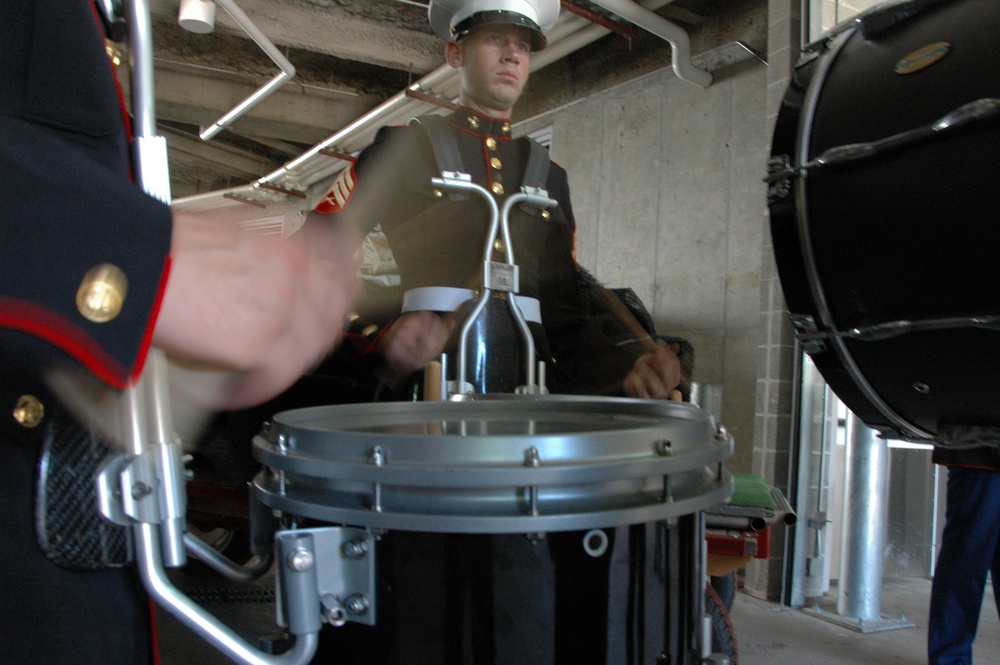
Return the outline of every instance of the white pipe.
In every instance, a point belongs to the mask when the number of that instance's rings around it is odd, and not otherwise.
[[[243,11],[231,0],[213,0],[220,6],[234,19],[282,71],[235,107],[201,132],[200,137],[204,140],[209,140],[223,129],[271,94],[295,75],[296,71],[294,66],[282,55],[271,41],[263,34]]]
[[[369,144],[378,128],[387,124],[397,124],[427,111],[430,104],[407,96],[405,90],[400,92],[276,170],[247,185],[189,196],[174,201],[175,206],[189,209],[222,199],[226,195],[248,196],[259,192],[260,185],[267,184],[297,188],[311,184],[342,169],[340,162],[319,154],[322,149],[339,149],[342,153],[358,150]],[[549,43],[546,49],[532,57],[530,71],[534,72],[608,34],[610,30],[571,13],[563,13],[549,34]],[[458,94],[460,79],[458,71],[444,64],[410,85],[407,89],[452,99]],[[636,9],[658,17],[650,11],[669,3],[670,0],[647,0]],[[671,24],[667,24],[681,33],[684,44],[689,44],[686,33]],[[687,63],[689,67],[711,78],[710,74]],[[673,57],[675,71],[680,57]]]
[[[672,68],[679,78],[704,88],[709,87],[713,80],[712,74],[693,65],[691,59],[690,38],[683,29],[651,11],[630,0],[593,0],[594,3],[608,10],[659,37],[669,42],[672,48]]]
[[[378,127],[420,114],[427,104],[407,96],[405,89],[390,98],[371,111],[351,123],[279,169],[262,177],[257,183],[272,183],[300,167],[322,150],[338,146],[346,150],[360,149],[372,139],[363,133],[364,140],[357,142],[358,134],[368,131],[373,136]],[[446,64],[429,73],[406,89],[431,94],[443,94],[446,98],[457,95],[460,81],[459,72]],[[590,26],[590,22],[574,15],[564,15],[550,33],[550,49],[561,40]],[[541,59],[537,55],[532,61],[532,72],[550,63],[552,59]],[[603,27],[600,34],[592,35],[591,42],[607,32]],[[350,138],[361,145],[343,145]]]

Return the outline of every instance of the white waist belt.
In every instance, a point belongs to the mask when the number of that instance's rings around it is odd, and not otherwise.
[[[426,310],[433,311],[453,311],[464,302],[476,298],[473,290],[454,287],[419,287],[407,291],[403,296],[402,312]],[[520,295],[510,294],[509,298],[514,298],[525,320],[530,322],[541,323],[540,303],[537,299]]]

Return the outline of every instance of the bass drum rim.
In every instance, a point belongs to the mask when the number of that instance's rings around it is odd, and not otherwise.
[[[967,304],[971,297],[948,297],[957,287],[977,284],[945,272],[927,310],[907,309],[938,272],[921,261],[913,268],[922,288],[883,281],[881,275],[909,275],[905,270],[883,270],[877,257],[870,276],[853,269],[830,268],[831,264],[873,253],[890,261],[895,255],[883,256],[883,244],[899,236],[880,230],[887,217],[875,210],[914,199],[894,184],[928,189],[893,162],[894,153],[834,166],[815,167],[817,156],[830,148],[879,140],[913,128],[988,94],[996,73],[994,66],[973,86],[969,59],[982,57],[968,48],[982,28],[966,28],[968,16],[997,11],[986,3],[968,0],[927,3],[920,13],[874,33],[859,22],[830,36],[797,64],[776,121],[772,144],[768,198],[775,263],[797,337],[833,391],[856,416],[888,437],[935,443],[969,436],[971,426],[1000,427],[982,406],[986,401],[969,390],[958,392],[946,372],[911,365],[931,363],[928,353],[938,354],[943,342],[957,341],[973,349],[985,333],[976,331],[980,310]],[[986,130],[990,145],[996,145],[995,122],[954,131],[932,142],[907,144],[905,157],[925,169],[943,154],[968,164],[970,147]],[[928,43],[939,37],[955,42],[951,54],[906,77],[891,72],[895,59],[913,51],[915,43]],[[836,100],[886,81],[894,77],[872,106],[871,116],[858,116],[856,105],[838,106]],[[956,215],[978,216],[967,232],[981,228],[985,208],[977,198],[964,198],[955,187]],[[931,227],[941,216],[920,207],[898,215],[898,226]],[[952,369],[963,376],[982,375],[974,360],[952,351],[948,360],[965,361]],[[865,177],[883,188],[884,201],[871,201],[873,189],[859,194],[850,185]],[[951,76],[956,83],[937,91],[932,102],[923,94],[929,84]],[[879,111],[894,101],[907,109],[907,121],[896,126],[892,111]],[[902,329],[878,338],[857,331],[898,325]],[[852,238],[857,233],[858,253],[845,249],[830,237]],[[856,85],[848,84],[844,72],[867,71],[874,72]],[[907,231],[903,263],[917,242]],[[897,368],[878,358],[883,356],[909,359]],[[898,309],[884,304],[890,297],[904,294]],[[924,253],[933,252],[940,244],[927,241]],[[962,331],[937,334],[949,324]],[[942,177],[946,187],[961,176]],[[859,319],[854,311],[869,314],[874,320]],[[844,192],[839,200],[830,192],[838,187]],[[872,172],[888,176],[884,185]],[[862,221],[875,230],[862,230]]]

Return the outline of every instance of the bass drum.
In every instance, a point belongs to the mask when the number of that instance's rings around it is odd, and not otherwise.
[[[862,421],[890,437],[954,444],[998,437],[1000,426],[1000,263],[997,259],[997,176],[1000,172],[1000,41],[996,37],[1000,8],[996,0],[921,0],[878,6],[809,50],[797,65],[775,126],[769,172],[771,229],[778,272],[797,335],[834,392]]]

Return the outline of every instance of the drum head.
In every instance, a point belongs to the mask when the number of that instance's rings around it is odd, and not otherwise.
[[[458,402],[383,403],[309,408],[279,413],[254,441],[254,454],[267,468],[254,480],[254,489],[263,504],[297,515],[358,526],[423,531],[498,533],[569,530],[645,522],[694,512],[724,501],[732,490],[722,462],[732,453],[732,440],[705,411],[687,404],[634,399],[507,396]]]

